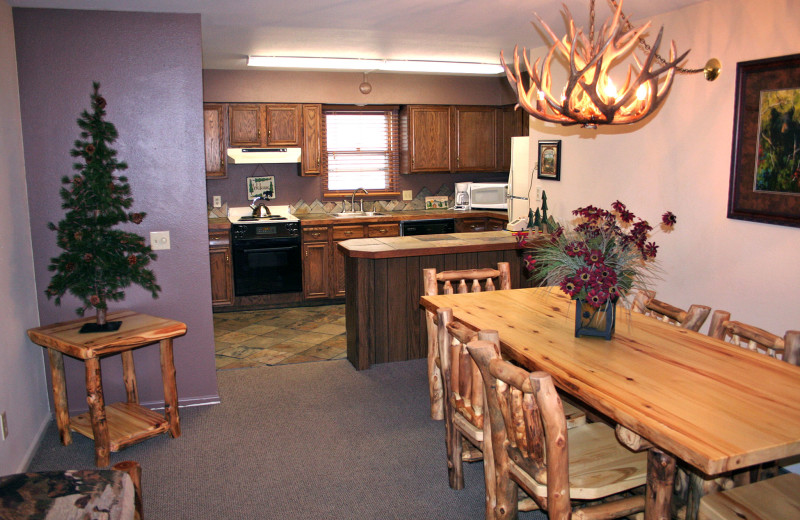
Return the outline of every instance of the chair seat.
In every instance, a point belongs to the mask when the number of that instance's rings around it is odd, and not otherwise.
[[[570,498],[574,499],[591,500],[601,498],[633,488],[646,483],[647,453],[635,453],[622,446],[617,439],[613,429],[601,423],[590,423],[568,430]],[[542,496],[546,496],[547,492],[546,483],[536,481],[526,472],[512,464],[511,473],[533,491]]]
[[[699,513],[699,519],[704,520],[784,520],[800,518],[800,474],[789,473],[722,492],[708,495],[703,497],[700,502]]]

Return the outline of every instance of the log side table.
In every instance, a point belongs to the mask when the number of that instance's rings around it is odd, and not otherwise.
[[[88,318],[59,323],[27,330],[31,341],[48,349],[52,381],[56,420],[62,444],[69,445],[72,441],[70,429],[93,439],[95,443],[95,462],[98,467],[109,466],[109,453],[168,431],[174,439],[180,435],[180,430],[172,339],[186,333],[186,325],[180,322],[129,311],[108,313],[108,321],[123,321],[118,331],[97,333],[78,333],[81,326],[95,319]],[[160,356],[165,404],[165,415],[140,406],[132,350],[160,341]],[[69,417],[63,359],[64,354],[84,361],[87,397],[89,411],[73,417]],[[101,380],[100,358],[115,354],[121,354],[127,401],[105,406]]]

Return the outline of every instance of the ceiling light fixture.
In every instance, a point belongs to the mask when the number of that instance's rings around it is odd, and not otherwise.
[[[676,57],[675,41],[671,42],[668,61],[657,54],[663,32],[663,26],[651,48],[641,36],[650,26],[650,22],[634,29],[622,11],[622,0],[608,0],[615,10],[612,19],[606,21],[596,38],[594,24],[595,12],[594,8],[595,0],[590,0],[590,32],[588,39],[582,29],[576,29],[574,20],[565,5],[564,11],[569,27],[569,33],[559,40],[540,16],[536,16],[553,43],[543,62],[539,57],[532,67],[524,48],[522,53],[530,84],[526,90],[520,69],[520,60],[515,46],[513,70],[507,65],[501,50],[501,62],[511,85],[517,95],[519,106],[538,119],[564,125],[580,124],[585,128],[596,129],[598,124],[628,124],[644,119],[656,109],[670,91],[675,72],[688,74],[702,72],[710,82],[719,75],[721,65],[717,59],[710,59],[704,69],[686,69],[678,67],[690,51]],[[569,63],[569,74],[566,84],[560,93],[552,94],[550,64],[557,50]],[[617,88],[608,73],[615,61],[629,55],[633,57],[636,73],[632,64],[628,65],[627,76],[621,87]],[[638,44],[648,53],[642,62],[633,52]]]
[[[486,75],[498,75],[504,73],[504,67],[498,64],[465,62],[428,61],[424,60],[391,60],[347,58],[292,57],[266,56],[248,56],[247,65],[258,67],[292,69],[309,69],[350,70],[366,72],[376,71],[387,72],[409,72],[439,74],[463,74]]]

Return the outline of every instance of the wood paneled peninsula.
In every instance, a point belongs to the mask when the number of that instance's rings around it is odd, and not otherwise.
[[[529,287],[516,239],[507,231],[491,231],[399,237],[354,239],[340,242],[337,247],[345,258],[347,351],[347,358],[356,369],[363,370],[374,364],[423,358],[427,356],[427,342],[424,313],[419,304],[423,289],[422,270],[426,268],[441,270],[467,269],[492,266],[503,260],[511,264],[511,288]]]

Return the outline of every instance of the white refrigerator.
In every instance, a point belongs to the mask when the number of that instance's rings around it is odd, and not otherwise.
[[[527,219],[530,207],[536,204],[535,197],[533,172],[531,166],[531,140],[529,136],[511,137],[511,164],[508,181],[508,212],[509,224],[522,217]]]

